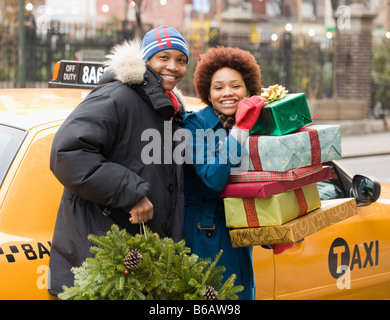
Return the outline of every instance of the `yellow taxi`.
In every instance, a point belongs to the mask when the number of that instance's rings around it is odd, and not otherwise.
[[[377,184],[374,178],[370,178],[359,175],[353,177],[335,161],[324,163],[330,166],[332,174],[331,182],[337,187],[343,198],[353,196],[357,199],[358,214],[315,233],[294,244],[292,248],[278,255],[274,255],[272,251],[254,247],[254,265],[258,299],[390,299],[390,239],[388,232],[390,225],[390,185],[385,183]],[[366,197],[359,193],[368,185],[372,187],[370,196]],[[381,197],[378,199],[381,188]]]
[[[52,299],[48,292],[49,276],[49,262],[52,236],[59,203],[63,188],[49,169],[49,156],[53,137],[64,119],[88,94],[90,84],[77,84],[85,89],[63,88],[31,89],[0,89],[0,285],[0,299]],[[258,299],[390,299],[390,239],[388,231],[390,227],[390,184],[378,185],[375,180],[364,177],[354,178],[336,162],[326,163],[331,166],[333,177],[332,181],[344,197],[350,197],[351,193],[362,201],[358,203],[359,214],[307,237],[282,254],[274,255],[272,251],[259,246],[254,247],[254,264]],[[359,192],[362,183],[369,185],[372,196],[363,199]],[[199,101],[188,97],[187,107],[199,108]],[[348,269],[343,273],[338,269],[343,265]],[[56,66],[61,77],[61,69],[65,66]],[[382,197],[378,199],[381,188]]]

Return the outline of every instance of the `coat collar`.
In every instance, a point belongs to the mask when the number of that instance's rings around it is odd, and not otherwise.
[[[215,110],[211,107],[213,106],[207,106],[200,111],[201,114],[206,128],[217,129],[218,125],[220,127],[222,127],[221,123],[214,111]]]
[[[111,50],[110,54],[107,55],[105,63],[109,68],[115,79],[127,84],[131,85],[136,84],[141,84],[144,80],[144,75],[146,71],[146,64],[142,57],[141,48],[141,41],[137,40],[125,41],[122,43],[115,45]]]
[[[142,85],[140,85],[143,89],[146,95],[151,102],[155,110],[163,114],[166,120],[170,119],[174,114],[174,110],[173,105],[169,97],[164,92],[162,88],[161,83],[163,80],[161,76],[148,66],[146,72],[144,76],[144,81]]]

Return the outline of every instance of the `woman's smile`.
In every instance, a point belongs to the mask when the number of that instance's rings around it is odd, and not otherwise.
[[[213,76],[211,81],[209,99],[212,104],[213,108],[218,112],[223,114],[227,116],[231,116],[235,114],[237,110],[239,102],[246,96],[246,86],[241,74],[237,71],[228,67],[224,67],[215,72]]]

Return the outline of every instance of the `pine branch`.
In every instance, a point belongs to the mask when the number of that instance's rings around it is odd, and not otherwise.
[[[113,277],[111,277],[111,278],[102,289],[101,292],[102,299],[103,298],[108,297],[109,299],[109,294],[111,290],[115,287],[115,280],[117,280]]]
[[[222,285],[224,267],[218,265],[222,252],[221,250],[214,260],[200,258],[194,254],[190,254],[190,250],[183,241],[175,243],[169,238],[161,238],[146,228],[146,234],[131,236],[125,230],[121,230],[114,224],[106,236],[98,236],[90,235],[89,238],[94,245],[90,251],[96,256],[87,259],[80,267],[71,269],[75,276],[74,287],[64,287],[64,292],[58,296],[62,299],[171,299],[206,299],[206,290],[208,298],[233,299],[237,297],[236,293],[243,289],[239,286],[234,286],[235,275],[232,276]],[[123,263],[126,256],[126,265]]]

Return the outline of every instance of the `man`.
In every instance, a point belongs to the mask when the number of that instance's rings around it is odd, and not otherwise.
[[[168,236],[177,241],[183,238],[184,207],[182,175],[182,167],[172,162],[164,163],[164,141],[172,136],[164,138],[164,134],[172,134],[178,127],[181,103],[172,91],[185,75],[188,58],[188,45],[178,31],[165,25],[147,32],[141,45],[139,41],[128,41],[114,47],[107,59],[108,69],[103,76],[99,84],[70,115],[59,129],[53,141],[50,163],[51,169],[60,182],[65,186],[57,217],[51,250],[50,267],[51,280],[49,292],[54,295],[60,294],[63,285],[73,286],[73,275],[70,269],[74,266],[79,266],[90,254],[89,250],[91,243],[86,239],[89,234],[105,234],[114,222],[132,234],[139,232],[139,224],[144,222],[162,237]],[[148,129],[157,130],[161,136],[159,148],[162,161],[150,162],[141,151],[149,142],[142,134]],[[167,122],[171,125],[173,131],[165,130]]]

